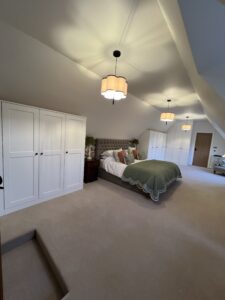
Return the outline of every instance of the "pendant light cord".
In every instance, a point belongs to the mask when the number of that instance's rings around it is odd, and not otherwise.
[[[115,75],[117,75],[117,62],[118,58],[116,57],[115,70]]]

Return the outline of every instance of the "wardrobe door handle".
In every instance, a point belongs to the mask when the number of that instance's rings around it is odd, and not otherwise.
[[[43,155],[43,152],[41,152],[40,155]]]
[[[39,153],[35,153],[35,156],[39,155],[37,154]]]
[[[68,154],[68,151],[66,151],[66,154]]]
[[[0,184],[4,183],[3,182],[2,176],[0,176]],[[0,186],[0,189],[4,189],[4,187],[2,186]]]

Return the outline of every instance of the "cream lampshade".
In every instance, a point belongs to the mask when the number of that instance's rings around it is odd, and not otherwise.
[[[171,122],[174,121],[175,117],[175,114],[171,112],[170,111],[169,107],[171,100],[169,99],[167,100],[168,106],[168,111],[163,113],[161,113],[160,118],[161,121],[166,122],[167,125],[167,122]]]
[[[191,124],[188,124],[189,115],[188,117],[187,115],[186,119],[187,121],[185,125],[184,123],[181,127],[182,130],[185,131],[190,131],[192,128]]]
[[[190,131],[191,129],[191,125],[189,124],[183,124],[181,128],[183,131]]]
[[[175,115],[176,114],[168,112],[166,113],[161,113],[160,118],[161,121],[169,122],[174,121]]]
[[[102,79],[101,88],[101,95],[102,95],[107,99],[115,100],[118,101],[126,98],[127,94],[128,85],[126,80],[124,77],[113,75],[108,75],[108,76]]]
[[[112,55],[116,58],[115,71],[115,75],[108,75],[102,79],[101,84],[101,95],[105,97],[104,98],[113,100],[114,105],[114,101],[118,101],[126,98],[127,94],[128,86],[126,78],[125,78],[121,76],[117,76],[116,71],[117,73],[117,58],[121,56],[121,52],[119,50],[115,50]]]

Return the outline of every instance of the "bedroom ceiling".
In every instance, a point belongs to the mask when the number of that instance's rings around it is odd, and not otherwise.
[[[72,60],[102,77],[114,71],[114,60],[112,55],[113,49],[119,49],[123,52],[118,64],[118,73],[128,79],[130,93],[161,111],[167,107],[166,99],[171,97],[173,109],[179,119],[185,119],[187,113],[191,118],[198,119],[205,118],[199,98],[194,89],[178,52],[166,22],[161,11],[157,0],[113,0],[97,0],[93,1],[83,0],[38,0],[1,0],[0,9],[0,18],[5,22],[13,26],[43,43]],[[79,72],[84,72],[82,66]]]
[[[219,0],[187,0],[159,0],[160,5],[171,33],[172,34],[178,50],[193,85],[201,100],[202,105],[207,116],[213,126],[221,135],[225,140],[225,92],[224,88],[225,68],[225,44],[224,39],[225,17],[225,8]]]

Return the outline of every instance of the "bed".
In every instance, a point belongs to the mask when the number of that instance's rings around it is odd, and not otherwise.
[[[124,149],[128,149],[130,145],[129,140],[107,139],[96,139],[96,158],[100,159],[99,177],[129,189],[134,190],[146,195],[154,201],[158,203],[160,194],[164,193],[170,185],[178,179],[182,177],[179,167],[175,164],[171,162],[154,160],[135,160],[135,162],[127,166],[127,165],[117,162],[112,158],[108,157],[104,159],[101,159],[101,154],[108,150],[115,150],[120,148]]]

